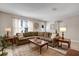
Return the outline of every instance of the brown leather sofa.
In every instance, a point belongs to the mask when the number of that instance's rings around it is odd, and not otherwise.
[[[16,39],[16,45],[20,45],[24,44],[29,43],[29,39],[33,38],[37,38],[42,39],[49,42],[52,42],[51,37],[52,33],[48,32],[26,32],[28,33],[23,33],[23,36],[19,38],[19,34],[21,33],[17,33],[16,36],[17,36]]]

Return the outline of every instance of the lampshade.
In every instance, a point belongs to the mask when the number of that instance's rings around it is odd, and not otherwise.
[[[66,27],[60,27],[60,32],[66,32]]]
[[[5,27],[5,31],[7,31],[11,32],[11,28],[7,27],[6,29]]]

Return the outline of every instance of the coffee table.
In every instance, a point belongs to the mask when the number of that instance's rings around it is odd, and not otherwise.
[[[45,41],[40,39],[29,39],[30,43],[32,43],[38,46],[39,46],[40,50],[40,55],[41,53],[41,48],[46,45],[47,45],[47,50],[48,48],[48,42]]]

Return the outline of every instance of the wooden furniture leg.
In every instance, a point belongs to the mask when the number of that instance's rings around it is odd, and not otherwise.
[[[40,45],[40,55],[41,53],[41,49],[42,47]]]

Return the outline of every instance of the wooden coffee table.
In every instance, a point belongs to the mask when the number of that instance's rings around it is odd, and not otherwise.
[[[29,39],[30,43],[32,43],[40,47],[40,55],[41,53],[41,49],[43,46],[47,45],[47,50],[48,48],[48,42],[45,41],[40,39]]]

